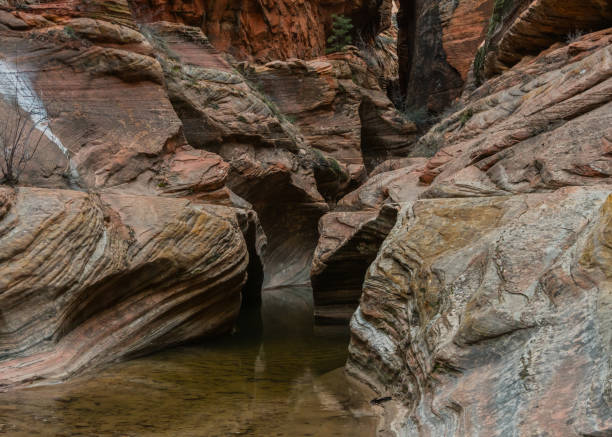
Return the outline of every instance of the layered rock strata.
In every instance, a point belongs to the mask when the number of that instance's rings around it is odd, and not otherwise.
[[[479,51],[475,67],[477,78],[490,77],[513,66],[526,56],[533,56],[555,43],[571,42],[582,35],[609,27],[612,22],[612,2],[605,0],[537,0],[497,1],[489,23],[486,41]]]
[[[236,213],[231,208],[191,203],[187,200],[111,194],[95,195],[69,190],[53,190],[33,188],[2,189],[0,195],[0,380],[3,388],[24,384],[46,383],[65,379],[84,370],[186,341],[230,331],[240,308],[241,290],[247,278],[248,253]]]
[[[444,197],[494,195],[553,190],[562,186],[610,183],[610,141],[612,137],[612,30],[607,30],[585,36],[579,41],[543,52],[540,56],[520,64],[506,73],[489,81],[469,96],[466,107],[436,125],[420,142],[441,149],[427,164],[421,182],[431,185],[423,196],[432,197]]]
[[[325,173],[330,194],[348,181],[340,182],[342,175],[321,168],[327,161],[322,164],[303,138],[300,132],[281,112],[268,96],[246,79],[215,50],[199,28],[164,22],[147,24],[145,32],[157,50],[157,56],[162,67],[169,98],[184,127],[185,137],[193,147],[216,153],[224,159],[228,168],[225,182],[232,191],[248,201],[257,212],[268,239],[264,262],[267,288],[293,284],[305,284],[308,280],[308,271],[316,238],[316,224],[319,217],[328,210],[328,205],[318,190],[321,173]]]
[[[439,435],[608,435],[612,430],[610,407],[610,293],[611,154],[612,96],[611,30],[591,33],[569,43],[553,45],[535,58],[527,57],[507,71],[464,93],[460,108],[442,120],[418,141],[413,153],[428,151],[434,153],[411,186],[422,190],[415,200],[404,202],[397,221],[366,274],[360,306],[352,318],[349,372],[372,385],[382,396],[391,396],[386,426],[398,434]]]
[[[248,66],[246,76],[269,97],[278,107],[299,129],[309,145],[329,155],[348,167],[349,175],[355,182],[361,182],[367,171],[371,171],[375,166],[389,157],[406,155],[413,143],[416,131],[415,125],[403,117],[393,106],[379,82],[379,76],[386,74],[374,63],[377,58],[375,52],[364,60],[364,52],[354,48],[342,53],[334,54],[308,61],[295,60],[271,62],[262,66]]]
[[[293,0],[267,1],[239,1],[197,0],[193,2],[173,1],[160,1],[148,2],[140,0],[132,0],[131,5],[140,22],[168,21],[201,28],[217,49],[230,54],[240,60],[250,60],[269,61],[277,59],[299,58],[307,59],[325,55],[326,41],[331,30],[333,14],[343,14],[352,18],[356,30],[368,40],[391,25],[392,0],[373,1],[369,0],[361,0],[352,2],[315,0],[306,2]]]
[[[612,190],[608,187],[570,187],[550,193],[482,198],[421,200],[406,204],[365,279],[361,304],[351,322],[352,336],[347,371],[370,383],[381,393],[392,395],[401,406],[391,428],[399,434],[430,436],[499,435],[606,435],[612,431],[609,394],[610,390],[612,255]]]
[[[166,77],[157,45],[161,41],[147,28],[138,28],[126,1],[38,4],[2,10],[0,30],[0,113],[4,120],[18,114],[27,118],[26,129],[35,125],[42,139],[33,159],[26,164],[20,184],[49,188],[2,188],[0,263],[1,276],[0,371],[3,387],[58,381],[105,364],[194,339],[222,334],[232,329],[242,301],[258,301],[263,280],[262,255],[266,240],[253,207],[227,188],[233,167],[218,154],[190,146],[183,133],[183,125],[168,95]],[[186,62],[219,62],[209,45],[204,50],[184,43]]]

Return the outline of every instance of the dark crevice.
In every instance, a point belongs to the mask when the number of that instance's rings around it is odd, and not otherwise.
[[[441,113],[461,92],[464,82],[459,73],[447,61],[442,39],[442,24],[437,3],[427,0],[402,0],[400,4],[400,10],[398,14],[398,24],[399,28],[398,43],[400,89],[407,107],[421,108],[431,113]]]

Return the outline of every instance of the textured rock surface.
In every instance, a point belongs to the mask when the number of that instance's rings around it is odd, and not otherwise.
[[[38,185],[92,188],[111,188],[151,194],[159,193],[160,180],[156,178],[159,169],[175,150],[186,146],[179,121],[164,91],[162,68],[151,55],[152,47],[136,29],[130,15],[124,15],[120,21],[112,14],[98,14],[96,19],[83,17],[86,6],[58,4],[57,16],[52,15],[53,9],[36,10],[56,19],[20,32],[2,31],[0,48],[5,70],[1,78],[2,94],[7,95],[17,82],[22,89],[21,95],[27,96],[26,107],[33,101],[48,114],[50,125],[46,141],[41,147],[41,152],[24,182]],[[223,181],[214,181],[211,189],[216,190]],[[127,3],[119,3],[117,9],[123,6],[128,14]],[[205,190],[206,186],[200,183],[199,190]],[[54,167],[48,161],[58,161]],[[117,20],[118,24],[111,24],[111,20]]]
[[[164,20],[200,27],[209,38],[216,48],[232,55],[239,59],[251,59],[266,60],[294,58],[306,59],[324,55],[326,42],[332,23],[332,14],[344,14],[350,16],[358,29],[366,36],[374,36],[389,26],[391,21],[392,0],[327,1],[323,0],[305,1],[297,0],[261,1],[197,0],[193,2],[157,0],[152,2],[140,0],[130,1],[140,21],[149,22]]]
[[[612,430],[610,388],[612,257],[612,200],[610,188],[572,187],[551,193],[489,198],[420,200],[406,205],[366,277],[361,304],[352,321],[352,336],[348,371],[370,382],[379,392],[390,394],[403,405],[390,427],[402,435],[500,436],[505,435],[608,435]]]
[[[487,37],[487,41],[483,49],[487,54],[486,59],[482,61],[481,67],[484,75],[488,77],[498,72],[503,71],[519,62],[523,57],[536,55],[556,42],[563,43],[577,36],[609,27],[612,22],[612,3],[608,0],[518,0],[512,1],[498,2],[492,17]]]
[[[323,216],[319,223],[319,238],[312,265],[311,276],[314,298],[316,320],[322,323],[347,323],[358,304],[366,270],[375,258],[379,248],[395,222],[399,202],[415,200],[425,187],[418,186],[418,180],[427,161],[423,157],[384,162],[376,169],[387,170],[375,174],[362,186],[344,197],[338,202],[336,210]]]
[[[578,42],[545,52],[537,58],[521,64],[499,77],[489,81],[471,95],[465,108],[434,127],[422,141],[435,142],[441,149],[428,163],[421,181],[432,185],[424,195],[431,197],[444,197],[505,194],[549,190],[568,185],[590,185],[610,182],[610,155],[612,116],[612,34],[609,30],[585,36]]]
[[[0,384],[5,386],[62,380],[80,371],[129,356],[133,356],[192,339],[221,333],[231,329],[240,307],[240,293],[246,279],[248,254],[236,214],[231,208],[199,205],[182,199],[121,195],[90,195],[74,191],[20,188],[16,192],[2,187],[0,192]]]
[[[307,281],[310,262],[316,239],[316,222],[328,206],[317,190],[316,174],[325,174],[327,192],[347,183],[328,169],[315,172],[316,160],[295,129],[262,94],[253,89],[210,44],[199,29],[168,23],[156,23],[138,28],[130,15],[127,3],[119,2],[116,9],[122,12],[121,19],[104,9],[99,14],[86,13],[92,5],[58,4],[56,8],[31,8],[24,19],[31,24],[18,32],[2,30],[0,51],[13,74],[0,75],[5,91],[11,91],[15,82],[26,84],[25,94],[34,96],[49,115],[52,137],[45,140],[21,181],[26,184],[46,187],[100,189],[113,192],[178,197],[218,204],[252,207],[232,193],[230,189],[252,202],[257,210],[267,214],[262,221],[265,231],[271,235],[269,255],[280,257],[266,262],[271,277],[280,270],[279,283]],[[270,208],[270,199],[278,199],[288,206]],[[11,111],[10,107],[2,103],[0,112]],[[291,224],[286,233],[278,223]],[[8,14],[16,19],[26,13]]]
[[[316,239],[316,224],[320,216],[329,209],[319,190],[319,173],[325,173],[330,194],[347,182],[340,181],[342,175],[321,168],[321,159],[326,167],[328,161],[315,155],[299,132],[264,93],[235,70],[210,44],[199,28],[163,22],[148,24],[146,32],[158,51],[170,100],[183,124],[186,138],[191,146],[217,153],[229,164],[226,183],[231,190],[251,203],[258,213],[268,240],[264,263],[266,271],[266,288],[308,282],[308,272]]]
[[[315,251],[311,273],[311,279],[315,305],[314,312],[316,322],[322,324],[347,324],[359,303],[365,271],[375,258],[379,248],[395,222],[397,211],[393,206],[387,206],[378,211],[354,212],[332,212],[323,216],[319,223],[319,241]]]
[[[485,38],[488,27],[489,18],[493,12],[494,0],[461,0],[453,2],[443,2],[439,5],[440,10],[442,30],[442,41],[446,60],[460,75],[464,82],[472,65],[475,54],[480,44]]]
[[[282,113],[292,119],[310,145],[328,154],[347,166],[352,179],[359,181],[364,177],[364,164],[368,171],[387,157],[406,154],[412,145],[416,127],[398,113],[379,84],[379,75],[384,77],[385,73],[375,66],[371,66],[362,58],[363,54],[356,50],[350,50],[345,53],[339,53],[309,61],[296,60],[271,62],[263,66],[253,66],[246,72],[249,79],[274,101]]]
[[[505,435],[609,435],[612,431],[610,388],[610,282],[611,164],[612,114],[610,29],[586,35],[569,44],[555,44],[535,58],[526,58],[504,73],[463,94],[460,109],[437,124],[417,144],[414,150],[438,150],[412,182],[402,186],[403,190],[419,189],[418,200],[405,202],[395,224],[366,275],[360,306],[351,322],[352,337],[348,370],[362,381],[370,381],[381,395],[394,398],[387,408],[385,428],[400,435],[500,436]],[[410,161],[402,160],[382,164],[380,171],[403,165]],[[365,195],[357,192],[344,197],[356,202]],[[388,173],[377,173],[373,180]]]
[[[3,14],[2,21],[12,25],[0,27],[0,113],[3,117],[17,109],[8,102],[16,93],[21,111],[29,112],[32,119],[47,113],[50,123],[39,149],[26,169],[20,183],[39,187],[85,189],[99,194],[88,195],[78,191],[21,188],[14,195],[3,188],[0,299],[1,378],[4,385],[61,380],[92,367],[186,341],[230,331],[239,312],[242,292],[245,301],[259,299],[264,270],[260,260],[266,240],[252,207],[227,188],[233,168],[217,154],[189,146],[183,134],[183,126],[168,96],[168,84],[157,45],[161,40],[148,28],[138,29],[126,1],[31,5]],[[191,45],[181,39],[184,63],[231,70],[207,44],[201,51],[197,35],[190,34]]]

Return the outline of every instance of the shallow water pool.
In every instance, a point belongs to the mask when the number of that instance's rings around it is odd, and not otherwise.
[[[67,383],[0,394],[0,434],[16,436],[291,436],[371,436],[375,434],[375,421],[365,402],[360,400],[360,391],[346,381],[341,369],[346,359],[348,336],[346,329],[329,331],[313,328],[311,290],[305,286],[264,292],[262,307],[243,311],[235,333],[214,341],[167,350],[150,356],[111,366],[100,372],[75,379]]]

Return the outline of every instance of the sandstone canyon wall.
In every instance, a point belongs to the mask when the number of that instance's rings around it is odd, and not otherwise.
[[[562,436],[607,435],[612,428],[610,406],[610,259],[611,189],[605,187],[570,187],[552,193],[476,198],[421,200],[406,205],[366,277],[360,308],[352,320],[349,372],[366,379],[402,404],[393,424],[387,424],[400,435],[453,436],[553,435]]]
[[[398,37],[399,79],[403,94],[414,107],[423,107],[432,112],[440,112],[452,102],[460,94],[478,48],[485,37],[494,4],[494,0],[444,0],[440,1],[426,0],[401,0],[398,16],[399,33]]]
[[[196,0],[192,2],[176,0],[132,0],[131,5],[138,19],[144,22],[167,21],[199,27],[210,39],[216,48],[241,60],[245,59],[265,61],[293,58],[307,59],[325,55],[326,41],[332,25],[332,14],[342,14],[350,17],[364,38],[371,38],[390,26],[393,4],[393,0],[360,0],[347,2],[342,0],[291,0],[269,1],[243,0]]]
[[[27,128],[40,132],[41,140],[34,158],[26,164],[18,188],[2,187],[0,304],[2,309],[0,370],[3,388],[61,380],[104,364],[189,340],[230,332],[242,302],[259,300],[262,285],[269,288],[308,283],[319,218],[343,195],[366,179],[367,167],[389,156],[407,153],[414,140],[415,126],[400,116],[384,93],[384,78],[398,69],[388,41],[375,47],[377,55],[366,64],[360,50],[305,61],[285,60],[289,55],[310,58],[322,54],[333,12],[350,14],[363,36],[370,39],[391,24],[390,2],[316,3],[312,10],[300,2],[269,3],[209,2],[184,4],[102,1],[89,2],[0,2],[0,113],[4,119],[25,115]],[[312,91],[306,86],[290,97],[272,84],[307,79],[323,88],[330,98],[291,109],[291,99],[300,102]],[[369,132],[368,153],[362,154],[362,132]],[[268,41],[260,36],[268,31],[277,36]],[[325,121],[328,128],[308,129]]]
[[[468,80],[457,107],[419,139],[414,150],[437,149],[433,157],[417,164],[413,158],[386,162],[370,181],[377,190],[367,189],[369,182],[339,202],[352,205],[340,228],[331,217],[319,243],[312,273],[340,277],[351,269],[365,271],[360,304],[351,321],[352,337],[347,371],[391,399],[382,413],[381,435],[543,435],[566,436],[607,435],[612,432],[610,291],[610,229],[612,110],[612,32],[610,28],[566,39],[567,23],[560,18],[560,28],[538,40],[544,21],[532,17],[554,17],[551,6],[576,13],[577,26],[591,16],[593,29],[610,22],[604,13],[591,15],[591,4],[528,2],[521,13],[506,15],[494,34],[505,44],[487,45],[487,65],[493,58],[500,69],[486,70],[481,83]],[[359,245],[377,212],[389,208],[397,210],[397,221],[378,251],[368,249],[362,257],[345,258],[346,249]],[[501,63],[502,53],[510,53],[510,42],[531,51]],[[405,168],[401,194],[391,181],[376,186],[376,178],[399,179],[398,169]],[[356,261],[370,258],[375,251],[377,256],[366,272]],[[531,47],[518,42],[518,34],[534,36]],[[610,3],[602,2],[597,5],[609,12]]]
[[[603,436],[612,433],[610,294],[611,290],[612,60],[611,2],[603,0],[401,0],[395,29],[392,1],[96,1],[15,4],[0,0],[0,116],[35,110],[49,121],[35,158],[25,168],[20,187],[0,187],[0,388],[62,380],[89,369],[170,345],[230,331],[243,301],[259,299],[261,287],[282,294],[283,287],[312,282],[317,322],[351,325],[348,372],[380,393],[381,435],[479,436],[514,435]],[[356,44],[338,53],[324,54],[334,12],[352,17]],[[405,106],[437,114],[425,123],[413,121]],[[402,113],[391,102],[394,84],[400,84]]]

